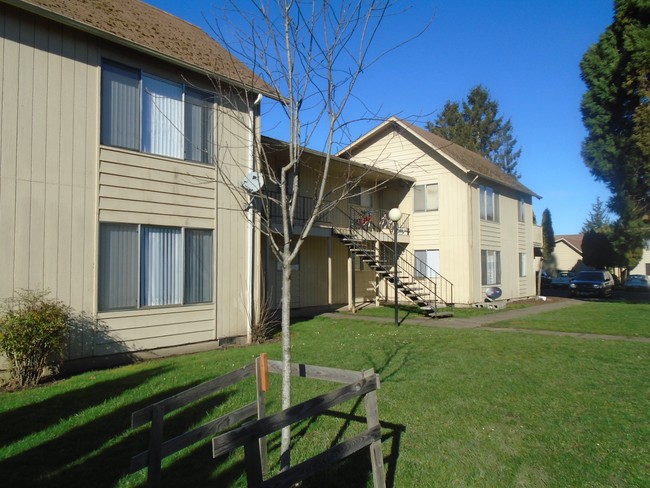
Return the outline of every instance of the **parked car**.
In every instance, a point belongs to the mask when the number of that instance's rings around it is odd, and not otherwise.
[[[650,276],[638,274],[629,275],[624,284],[624,289],[628,290],[650,291]]]
[[[614,286],[614,280],[610,272],[602,270],[596,271],[583,271],[578,273],[571,281],[569,285],[570,296],[595,296],[606,297],[611,296]]]
[[[576,275],[572,272],[567,272],[563,271],[557,273],[556,276],[551,279],[550,288],[565,288],[569,287],[570,282]]]

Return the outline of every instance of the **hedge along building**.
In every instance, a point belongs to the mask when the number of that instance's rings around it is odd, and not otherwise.
[[[241,181],[254,166],[253,141],[258,135],[258,94],[275,97],[270,88],[199,28],[137,0],[33,0],[0,2],[0,140],[0,264],[0,297],[10,297],[17,289],[49,289],[54,297],[99,320],[81,325],[72,335],[66,356],[71,359],[206,341],[222,341],[249,337],[254,309],[259,253],[255,235],[226,181]]]

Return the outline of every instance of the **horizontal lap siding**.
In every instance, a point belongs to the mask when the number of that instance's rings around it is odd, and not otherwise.
[[[184,226],[206,228],[214,228],[215,216],[215,199],[214,195],[216,174],[213,167],[175,161],[144,154],[139,154],[112,148],[102,147],[100,154],[99,181],[99,203],[100,221],[129,222],[135,215],[141,224],[170,225],[169,219],[179,222]]]
[[[408,192],[400,203],[400,209],[404,212],[410,214],[409,225],[411,230],[408,250],[412,253],[416,250],[439,249],[440,253],[441,274],[454,284],[454,299],[458,302],[465,302],[469,300],[475,278],[470,270],[477,265],[473,255],[473,245],[469,232],[472,215],[470,215],[469,188],[464,175],[430,148],[414,137],[393,132],[388,132],[381,135],[354,154],[353,159],[366,164],[373,164],[380,168],[397,172],[416,179],[416,185],[437,183],[439,194],[439,210],[415,213],[413,189]],[[480,273],[480,259],[478,264]]]
[[[109,314],[103,314],[104,318],[100,320],[97,328],[94,353],[98,355],[164,347],[187,343],[211,340],[214,334],[214,307],[210,305],[198,305],[190,307],[177,307],[132,311],[127,313],[121,312],[113,312]],[[179,317],[182,317],[182,325],[179,326]]]
[[[0,297],[8,297],[21,288],[50,290],[52,296],[70,305],[75,311],[92,313],[94,309],[94,264],[96,166],[98,131],[97,99],[99,82],[98,49],[85,35],[68,33],[58,26],[2,4],[0,11],[0,170],[0,261],[2,265],[0,276]],[[74,340],[68,354],[77,355],[88,353],[92,344],[87,340]]]

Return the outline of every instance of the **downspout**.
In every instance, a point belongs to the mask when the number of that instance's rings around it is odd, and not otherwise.
[[[254,206],[249,204],[248,215],[248,219],[250,223],[250,251],[249,268],[248,272],[249,276],[249,322],[247,326],[247,342],[251,343],[252,335],[252,328],[256,319],[255,298],[256,289],[255,284],[255,261],[256,253],[255,240],[256,236],[255,227],[256,227]],[[256,156],[255,151],[257,138],[256,109],[260,104],[262,99],[262,95],[260,92],[249,109],[250,123],[251,123],[250,158],[250,167],[251,171],[256,171]]]

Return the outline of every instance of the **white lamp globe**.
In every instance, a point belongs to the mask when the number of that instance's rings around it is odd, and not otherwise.
[[[399,208],[392,208],[389,212],[388,216],[390,220],[394,222],[398,222],[401,218],[402,217],[402,213]]]

